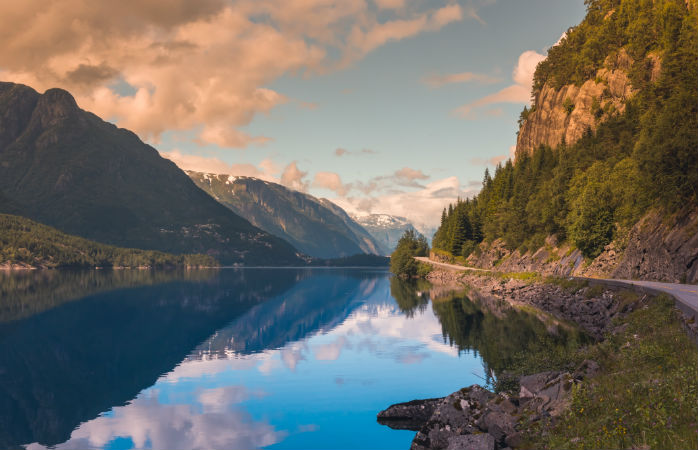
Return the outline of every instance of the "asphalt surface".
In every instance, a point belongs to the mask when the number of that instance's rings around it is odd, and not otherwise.
[[[624,286],[628,286],[655,293],[666,293],[674,297],[679,308],[684,312],[694,317],[698,318],[698,286],[694,285],[685,284],[632,280],[574,277],[572,278],[611,285]],[[476,271],[488,271],[483,269],[475,268],[432,261],[425,257],[414,257],[418,260],[436,266],[459,271],[471,270]]]

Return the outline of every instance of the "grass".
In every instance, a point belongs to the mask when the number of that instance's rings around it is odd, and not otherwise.
[[[624,330],[595,345],[578,349],[551,362],[555,365],[565,360],[595,359],[601,365],[602,371],[599,375],[574,387],[569,410],[552,427],[540,422],[530,427],[526,447],[559,449],[616,448],[638,448],[685,449],[698,447],[698,350],[683,330],[672,299],[667,296],[657,296],[616,324],[628,324]],[[621,294],[621,301],[628,304],[637,301],[637,294],[628,291]]]

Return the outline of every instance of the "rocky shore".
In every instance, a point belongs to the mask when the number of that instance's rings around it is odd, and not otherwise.
[[[516,305],[529,305],[549,313],[560,319],[575,323],[595,339],[601,339],[606,332],[612,331],[612,322],[615,317],[632,311],[633,304],[625,298],[622,289],[573,281],[560,280],[559,284],[548,282],[532,282],[525,280],[451,271],[447,270],[434,270],[426,278],[436,285],[465,285],[474,288],[470,295],[482,301],[491,303],[495,300],[503,301]]]
[[[411,450],[442,449],[454,450],[483,449],[495,450],[520,447],[530,425],[543,420],[553,421],[568,408],[572,386],[600,373],[599,363],[586,359],[573,371],[550,371],[515,377],[519,387],[513,392],[495,394],[476,384],[439,399],[416,400],[393,405],[378,414],[377,421],[394,429],[409,429],[417,432],[411,446]],[[495,305],[505,302],[521,307],[532,306],[565,321],[574,322],[596,340],[602,340],[605,333],[619,333],[624,331],[623,325],[614,325],[614,318],[627,314],[646,303],[647,297],[622,289],[559,279],[555,282],[535,280],[535,282],[444,270],[433,270],[428,277],[437,289],[470,286],[468,295],[483,304]]]
[[[519,378],[520,390],[517,396],[495,394],[477,385],[464,388],[440,399],[417,400],[393,405],[378,414],[377,421],[394,429],[405,429],[417,431],[410,450],[442,449],[453,450],[490,450],[520,447],[523,441],[522,424],[529,424],[543,419],[556,417],[564,411],[568,403],[572,386],[585,378],[593,376],[599,369],[598,364],[589,360],[581,364],[574,373],[564,372],[544,372]]]

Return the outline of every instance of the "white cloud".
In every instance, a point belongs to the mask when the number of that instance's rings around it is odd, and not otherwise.
[[[315,355],[315,359],[320,360],[329,361],[333,361],[338,359],[341,353],[344,348],[352,348],[349,342],[345,336],[339,336],[337,339],[330,343],[316,346],[314,351]]]
[[[543,60],[545,56],[531,50],[523,52],[519,57],[517,64],[513,70],[512,77],[515,84],[502,89],[495,93],[486,96],[482,98],[459,107],[452,112],[462,118],[472,119],[477,117],[476,113],[478,109],[489,105],[503,103],[528,103],[530,99],[534,73],[538,63]]]
[[[349,212],[360,213],[382,213],[405,217],[417,226],[422,225],[427,228],[437,226],[440,219],[443,208],[456,201],[459,197],[464,198],[475,193],[475,190],[464,190],[461,186],[457,177],[454,176],[435,181],[416,191],[391,193],[366,197],[350,197],[336,198],[330,199]]]
[[[62,449],[79,448],[102,448],[118,437],[130,437],[135,448],[156,448],[179,449],[204,448],[256,448],[265,447],[281,441],[286,434],[264,421],[256,421],[246,412],[240,409],[230,407],[252,396],[243,386],[233,386],[201,392],[197,399],[203,408],[201,413],[195,413],[189,404],[160,404],[157,397],[157,391],[151,390],[141,394],[127,405],[113,408],[110,415],[103,415],[82,424],[73,431],[69,440],[52,448]],[[33,450],[45,449],[42,445],[35,443],[26,447]]]

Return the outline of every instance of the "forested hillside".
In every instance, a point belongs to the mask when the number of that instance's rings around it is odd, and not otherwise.
[[[75,236],[68,235],[48,226],[43,225],[19,216],[0,214],[0,268],[12,265],[35,267],[152,267],[193,266],[209,267],[218,265],[214,258],[204,255],[174,255],[156,251],[123,248],[102,244]]]
[[[628,74],[634,94],[623,100],[623,108],[616,108],[612,102],[594,98],[589,111],[595,118],[594,127],[589,127],[575,143],[562,141],[555,148],[542,144],[531,151],[517,150],[516,161],[498,165],[492,175],[486,170],[481,192],[473,198],[460,201],[444,210],[440,227],[433,238],[433,247],[454,256],[469,256],[483,240],[490,241],[501,238],[509,250],[518,249],[522,253],[542,247],[549,235],[578,248],[586,258],[595,258],[614,240],[622,245],[632,227],[651,210],[670,220],[678,220],[696,209],[698,189],[698,16],[693,2],[681,0],[587,0],[587,15],[580,25],[570,29],[560,43],[549,50],[547,58],[536,69],[532,97],[537,100],[542,89],[559,89],[572,85],[579,86],[591,80],[602,85],[605,80],[593,77],[621,53],[629,62]],[[522,128],[535,110],[544,107],[534,102],[530,110],[526,107],[519,120]],[[570,115],[578,107],[566,98],[564,107]]]

